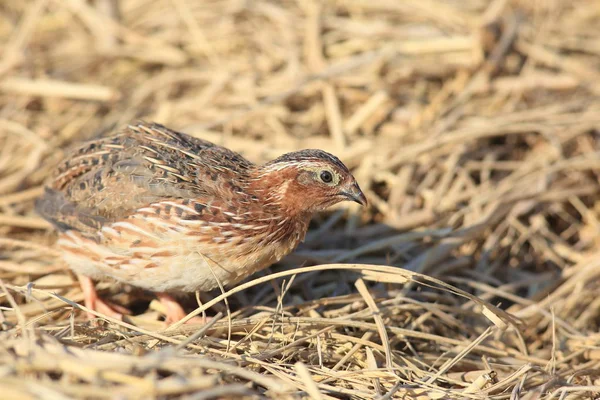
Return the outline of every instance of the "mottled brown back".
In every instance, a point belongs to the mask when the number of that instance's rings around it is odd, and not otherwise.
[[[92,234],[106,223],[127,217],[137,209],[158,201],[197,198],[227,200],[233,193],[240,194],[248,180],[246,175],[254,165],[238,154],[221,146],[174,131],[158,124],[141,123],[127,127],[116,136],[88,142],[77,149],[61,164],[47,186],[44,196],[38,200],[36,207],[39,213],[62,231],[73,229]]]

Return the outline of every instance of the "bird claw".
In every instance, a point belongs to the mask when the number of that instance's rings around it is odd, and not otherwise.
[[[157,293],[157,296],[161,303],[165,306],[166,310],[166,315],[165,322],[168,326],[183,319],[187,314],[178,302],[171,296],[165,293]],[[194,317],[185,322],[188,324],[205,324],[209,318],[202,317]]]
[[[96,311],[109,317],[122,321],[125,314],[126,315],[131,315],[131,311],[125,307],[106,301],[99,297],[96,290],[93,282],[91,278],[80,275],[78,277],[84,296],[84,304],[89,310]],[[87,312],[88,319],[94,319],[98,317],[91,312]]]
[[[86,305],[87,307],[100,313],[118,320],[122,321],[125,315],[131,315],[131,311],[124,307],[104,300],[98,297],[96,298],[92,307]],[[97,317],[97,316],[91,313],[87,313],[89,319],[93,319]]]

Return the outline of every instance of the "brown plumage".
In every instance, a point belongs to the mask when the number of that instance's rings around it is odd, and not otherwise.
[[[332,155],[320,150],[304,150],[286,154],[263,165],[255,165],[236,153],[215,144],[176,132],[157,124],[138,123],[123,130],[115,136],[88,142],[72,153],[58,168],[36,205],[38,212],[59,230],[59,245],[69,266],[80,276],[88,307],[119,315],[97,297],[90,279],[108,277],[159,293],[169,310],[168,321],[180,319],[184,314],[164,293],[214,290],[219,284],[230,285],[279,260],[295,248],[304,237],[312,214],[341,201],[350,200],[366,205],[366,200],[354,178],[342,162]]]

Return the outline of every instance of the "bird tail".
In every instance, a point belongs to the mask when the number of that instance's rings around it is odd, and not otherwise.
[[[53,225],[60,232],[75,230],[85,234],[97,229],[101,227],[105,221],[103,217],[91,215],[90,213],[80,209],[73,203],[67,200],[62,193],[51,188],[46,187],[42,196],[35,201],[35,208],[38,214]]]

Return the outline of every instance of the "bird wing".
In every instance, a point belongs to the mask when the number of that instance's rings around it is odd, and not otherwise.
[[[47,186],[45,193],[35,205],[39,213],[61,230],[75,229],[92,235],[105,224],[131,215],[135,210],[160,201],[197,198],[226,200],[232,196],[242,194],[245,178],[253,165],[239,154],[210,142],[171,130],[161,125],[142,122],[129,126],[116,136],[88,142],[77,149],[61,164]]]

